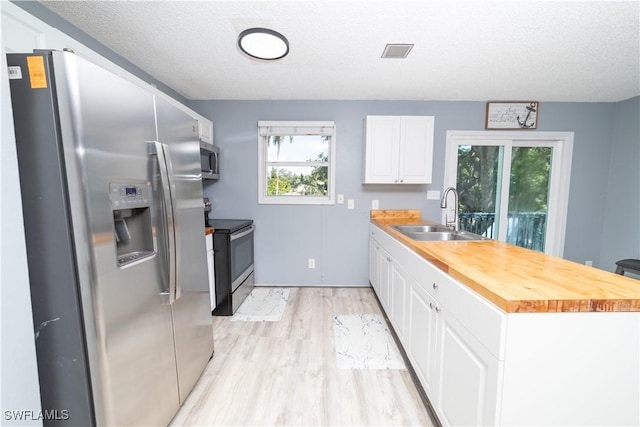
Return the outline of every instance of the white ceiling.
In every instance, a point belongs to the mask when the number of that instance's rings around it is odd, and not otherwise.
[[[462,100],[617,101],[640,95],[640,2],[490,1],[434,1],[274,0],[240,1],[43,1],[44,5],[128,60],[189,99],[349,99],[372,100]],[[241,54],[237,47],[237,34],[250,27],[267,27],[283,33],[290,42],[290,55],[274,63],[256,62]],[[415,43],[407,59],[381,59],[381,55],[386,43]]]

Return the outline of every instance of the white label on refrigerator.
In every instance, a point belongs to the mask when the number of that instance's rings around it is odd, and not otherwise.
[[[21,68],[20,66],[8,66],[8,75],[9,79],[22,79],[22,75]]]

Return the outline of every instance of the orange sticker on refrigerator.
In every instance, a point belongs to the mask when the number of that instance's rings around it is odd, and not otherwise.
[[[27,65],[30,81],[31,87],[32,89],[41,88],[47,88],[47,82],[44,61],[44,57],[40,56],[31,56],[27,58]]]

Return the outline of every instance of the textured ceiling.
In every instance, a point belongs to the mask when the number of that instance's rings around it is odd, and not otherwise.
[[[42,4],[156,78],[190,99],[313,99],[454,100],[620,101],[640,94],[640,2],[480,1],[351,1],[284,1],[280,0],[240,1],[96,1],[46,1]],[[256,62],[242,55],[236,47],[237,34],[249,27],[268,27],[283,33],[289,39],[291,51],[287,57],[273,63]],[[415,43],[407,59],[381,59],[381,55],[386,43]]]

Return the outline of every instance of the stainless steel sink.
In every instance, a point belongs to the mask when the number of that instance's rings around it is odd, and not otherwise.
[[[487,240],[487,238],[470,232],[459,231],[457,232],[453,230],[449,231],[421,232],[415,233],[403,233],[410,238],[417,241],[460,241],[483,240]]]
[[[481,240],[487,240],[487,238],[470,232],[462,231],[456,231],[443,225],[413,225],[408,224],[404,225],[393,225],[392,227],[413,240],[420,241],[458,241]]]
[[[404,234],[411,233],[421,233],[444,232],[448,232],[453,231],[445,226],[431,225],[396,225],[391,227],[394,228],[400,232]]]

